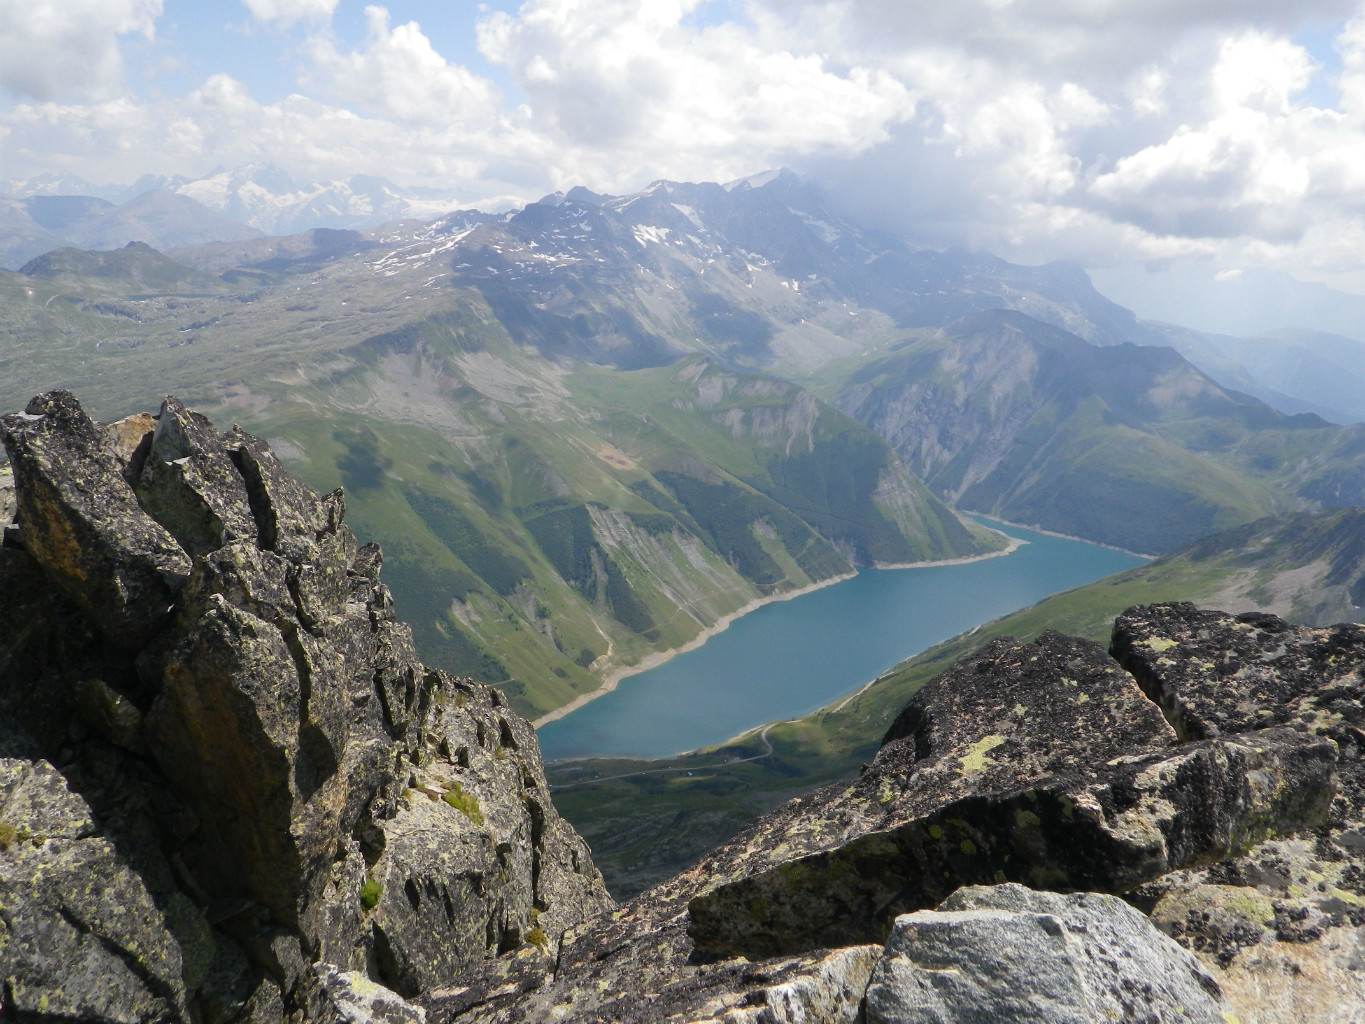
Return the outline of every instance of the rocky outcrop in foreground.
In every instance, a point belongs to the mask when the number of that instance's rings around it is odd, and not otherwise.
[[[759,820],[689,872],[613,909],[584,845],[550,806],[533,733],[494,690],[421,667],[378,579],[380,552],[350,536],[339,491],[320,498],[288,477],[265,443],[237,430],[223,434],[170,398],[158,414],[98,426],[58,391],[0,422],[15,484],[1,491],[0,607],[0,1001],[15,1020],[254,1022],[764,1022],[1171,1021],[1255,1024],[1365,1020],[1365,628],[1298,628],[1266,615],[1231,616],[1179,604],[1131,609],[1117,621],[1110,649],[1050,632],[1030,644],[1002,638],[926,685],[902,713],[859,778],[800,798]]]
[[[64,392],[52,392],[0,423],[13,474],[12,512],[0,554],[0,997],[6,1018],[108,1021],[278,1021],[290,1012],[331,1021],[327,1007],[383,983],[394,1006],[499,954],[522,949],[540,957],[563,930],[611,905],[586,847],[550,804],[534,734],[493,689],[422,667],[379,579],[380,552],[351,536],[340,491],[320,498],[287,475],[266,443],[236,429],[226,435],[170,397],[158,413],[100,427]]]
[[[1360,968],[1365,879],[1357,804],[1365,628],[1306,629],[1263,616],[1224,616],[1177,605],[1130,610],[1116,626],[1115,657],[1096,644],[1048,632],[1031,644],[1002,638],[926,685],[892,725],[877,756],[856,780],[801,797],[758,821],[687,873],[564,935],[556,971],[504,996],[428,1000],[429,1020],[499,1022],[570,1020],[775,1022],[1160,1021],[1322,1022],[1365,1019],[1365,975]],[[1209,684],[1209,701],[1241,708],[1224,729],[1191,732],[1147,676],[1150,662],[1193,709],[1196,677]],[[1211,650],[1235,637],[1241,646],[1221,661]],[[1260,921],[1253,931],[1236,922],[1239,914]]]

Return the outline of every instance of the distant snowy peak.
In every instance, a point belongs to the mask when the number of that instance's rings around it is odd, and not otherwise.
[[[452,194],[430,189],[403,189],[383,179],[359,175],[340,180],[298,184],[272,165],[256,168],[221,170],[203,178],[174,185],[173,190],[192,197],[208,207],[269,234],[291,234],[316,228],[367,229],[389,221],[409,219],[430,220],[460,206]]]
[[[754,189],[761,188],[773,182],[784,174],[793,174],[785,169],[772,169],[752,175],[733,180],[722,185],[725,191],[729,192],[744,188],[750,188]]]
[[[188,197],[217,214],[267,234],[284,235],[319,228],[365,230],[396,219],[432,220],[463,205],[450,191],[426,188],[402,188],[382,178],[358,175],[339,180],[299,183],[273,164],[262,164],[233,168],[218,168],[203,177],[145,176],[130,186],[95,186],[77,177],[48,175],[0,184],[0,194],[20,199],[41,196],[92,196],[120,205],[152,191],[164,191]]]

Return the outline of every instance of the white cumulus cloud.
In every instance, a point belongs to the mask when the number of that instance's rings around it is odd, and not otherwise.
[[[604,186],[620,186],[645,176],[726,178],[804,154],[831,151],[857,153],[888,138],[889,127],[914,114],[914,95],[892,73],[856,62],[835,64],[811,45],[773,45],[752,27],[730,22],[698,28],[689,18],[702,5],[699,0],[641,3],[624,0],[530,0],[515,15],[494,14],[480,25],[480,48],[488,58],[508,68],[524,93],[535,124],[570,155],[568,167]]]
[[[380,6],[366,7],[367,36],[362,47],[349,53],[339,52],[331,38],[317,37],[311,47],[312,65],[303,83],[340,102],[354,104],[368,112],[406,122],[466,122],[497,117],[501,100],[492,83],[441,57],[416,21],[391,28],[389,12]]]
[[[264,60],[297,68],[292,95],[254,95],[250,70],[205,65],[194,88],[127,90],[129,41],[154,36],[161,0],[0,0],[0,84],[16,103],[0,113],[7,174],[67,170],[100,181],[129,181],[145,172],[203,174],[217,165],[269,160],[303,179],[367,173],[457,191],[471,202],[502,196],[528,198],[581,183],[600,191],[629,191],[657,178],[723,180],[786,164],[828,186],[850,210],[930,244],[988,248],[1015,259],[1073,258],[1094,265],[1198,258],[1332,275],[1359,274],[1365,211],[1365,0],[830,0],[525,0],[515,10],[474,12],[472,5],[408,4],[424,21],[367,6],[360,41],[344,36],[364,0],[241,0],[256,22],[298,31],[252,33]],[[486,65],[442,51],[455,9],[467,13]]]
[[[263,23],[271,23],[287,26],[300,21],[325,20],[331,17],[338,4],[338,0],[242,0],[244,5],[255,19]]]
[[[42,101],[103,97],[115,89],[124,74],[119,37],[137,35],[152,39],[163,0],[0,0],[0,89],[14,96]]]

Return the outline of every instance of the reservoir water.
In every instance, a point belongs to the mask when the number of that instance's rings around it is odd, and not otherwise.
[[[960,564],[893,570],[865,570],[849,580],[754,610],[697,648],[620,682],[618,688],[537,731],[545,760],[592,756],[660,757],[720,743],[762,723],[801,716],[849,694],[893,666],[939,642],[1050,595],[1143,563],[1143,559],[1120,551],[991,522],[987,525],[1027,542],[1009,555]]]

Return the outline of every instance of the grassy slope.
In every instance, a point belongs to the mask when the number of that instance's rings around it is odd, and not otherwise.
[[[940,644],[892,669],[854,696],[798,720],[779,723],[719,748],[661,761],[594,760],[553,765],[550,770],[556,805],[587,838],[616,895],[632,893],[682,870],[698,854],[733,834],[755,815],[817,785],[853,776],[873,755],[888,724],[925,682],[1000,635],[1032,640],[1049,628],[1106,644],[1116,615],[1131,605],[1179,600],[1237,611],[1259,608],[1313,624],[1365,618],[1365,509],[1276,517],[1212,537],[1151,563],[1051,597]]]
[[[1099,349],[1021,314],[984,314],[940,331],[911,331],[864,358],[847,359],[822,367],[812,387],[883,434],[937,493],[952,496],[961,506],[1139,551],[1166,552],[1206,534],[1304,505],[1304,499],[1351,503],[1360,487],[1359,429],[1333,427],[1312,417],[1287,417],[1241,395],[1222,390],[1168,350],[1127,346]]]
[[[170,261],[136,249],[100,257],[118,272],[84,281],[79,255],[64,254],[50,276],[0,275],[0,325],[11,340],[0,353],[0,397],[9,409],[49,386],[70,386],[101,419],[157,406],[163,392],[175,393],[225,427],[235,421],[277,443],[287,463],[315,488],[346,487],[352,523],[362,537],[381,540],[399,614],[412,623],[420,652],[429,662],[497,682],[522,712],[534,717],[597,687],[603,678],[652,652],[676,647],[749,602],[849,571],[848,553],[871,560],[951,557],[994,548],[999,538],[961,522],[911,481],[879,438],[787,383],[686,362],[631,371],[549,359],[511,336],[475,287],[429,288],[429,264],[384,269],[356,257],[250,274],[232,295],[138,292]],[[858,487],[820,475],[849,449],[861,452]],[[180,285],[202,286],[202,275],[186,274]],[[829,501],[856,492],[853,508]],[[809,505],[797,516],[784,506]]]

